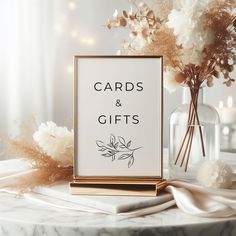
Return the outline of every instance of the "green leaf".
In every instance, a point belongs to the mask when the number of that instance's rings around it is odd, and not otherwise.
[[[115,155],[112,156],[112,161],[116,160],[115,159]]]

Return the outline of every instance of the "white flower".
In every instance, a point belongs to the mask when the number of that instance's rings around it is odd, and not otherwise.
[[[58,127],[54,122],[50,121],[49,122],[43,123],[39,126],[38,131],[37,131],[33,134],[33,138],[36,143],[50,156],[55,160],[57,161],[62,165],[72,165],[73,159],[73,131],[69,131],[66,127]]]
[[[203,61],[203,58],[204,56],[202,51],[196,50],[193,48],[189,49],[183,49],[182,52],[181,58],[184,65],[191,63],[192,64],[198,65],[200,66]]]
[[[232,184],[233,171],[232,171],[231,167],[219,160],[214,161],[210,161],[208,160],[203,163],[200,167],[197,174],[197,179],[200,184],[206,187],[217,188],[229,188]]]
[[[194,53],[193,56],[198,58],[197,63],[201,62],[202,58],[198,57],[200,56],[203,57],[203,49],[214,41],[214,34],[212,30],[205,28],[204,23],[205,12],[208,6],[208,0],[181,0],[178,9],[173,9],[170,13],[168,17],[167,27],[172,28],[177,38],[177,44],[182,45],[183,49],[192,49]],[[192,56],[187,54],[190,60]],[[187,56],[184,60],[186,61]],[[189,61],[187,64],[192,61]]]
[[[180,83],[178,83],[175,79],[176,73],[172,68],[168,67],[164,72],[164,86],[168,91],[168,92],[172,93],[173,92],[179,87]]]
[[[118,10],[116,8],[113,14],[113,18],[117,18],[118,16]]]

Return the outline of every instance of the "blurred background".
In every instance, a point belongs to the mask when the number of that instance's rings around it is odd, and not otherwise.
[[[124,29],[110,30],[105,26],[108,18],[111,18],[115,9],[121,10],[125,9],[129,9],[130,4],[128,0],[26,0],[1,0],[0,13],[0,26],[1,30],[0,45],[0,132],[14,135],[17,131],[18,123],[30,116],[34,115],[38,124],[45,121],[52,120],[59,125],[65,125],[72,128],[73,112],[73,56],[81,54],[115,55],[121,44],[126,39],[128,39],[128,31]],[[226,103],[228,96],[232,96],[236,102],[236,85],[229,88],[222,85],[222,80],[212,88],[206,88],[205,95],[206,102],[216,107],[218,106],[220,99]],[[180,104],[181,100],[181,89],[171,95],[165,90],[164,95],[164,144],[168,147],[168,123],[169,117],[174,108]],[[148,4],[152,1],[146,1]]]

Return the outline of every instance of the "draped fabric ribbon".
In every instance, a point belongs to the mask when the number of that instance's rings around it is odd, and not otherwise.
[[[227,217],[236,215],[236,187],[232,187],[232,189],[217,189],[205,188],[196,184],[191,183],[182,181],[176,181],[172,180],[174,181],[169,181],[169,185],[166,189],[166,191],[170,192],[173,196],[179,209],[180,209],[186,213],[189,214],[202,217]]]
[[[164,210],[172,206],[177,205],[177,207],[185,213],[201,217],[228,217],[236,215],[236,184],[230,189],[215,189],[205,188],[197,184],[178,180],[169,180],[166,189],[166,191],[172,194],[173,199],[159,205],[148,207],[143,209],[139,209],[132,212],[120,213],[121,216],[138,216],[156,213]],[[17,192],[13,190],[9,190],[9,185],[16,182],[18,177],[30,175],[34,171],[25,160],[21,159],[13,159],[15,160],[1,161],[0,166],[0,190],[2,191],[16,194]],[[25,198],[38,202],[40,204],[45,204],[52,207],[82,211],[97,213],[108,213],[99,210],[60,200],[42,196],[43,195],[32,193],[24,194]]]

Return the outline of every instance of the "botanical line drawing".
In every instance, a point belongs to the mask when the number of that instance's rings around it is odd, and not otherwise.
[[[116,160],[124,160],[128,159],[128,168],[130,168],[134,163],[134,155],[135,151],[142,148],[142,147],[135,148],[131,148],[131,140],[127,142],[125,140],[123,137],[119,136],[116,138],[112,133],[110,136],[110,142],[107,144],[100,140],[97,140],[96,143],[99,148],[98,151],[104,153],[100,154],[104,157],[111,158],[112,161]]]

